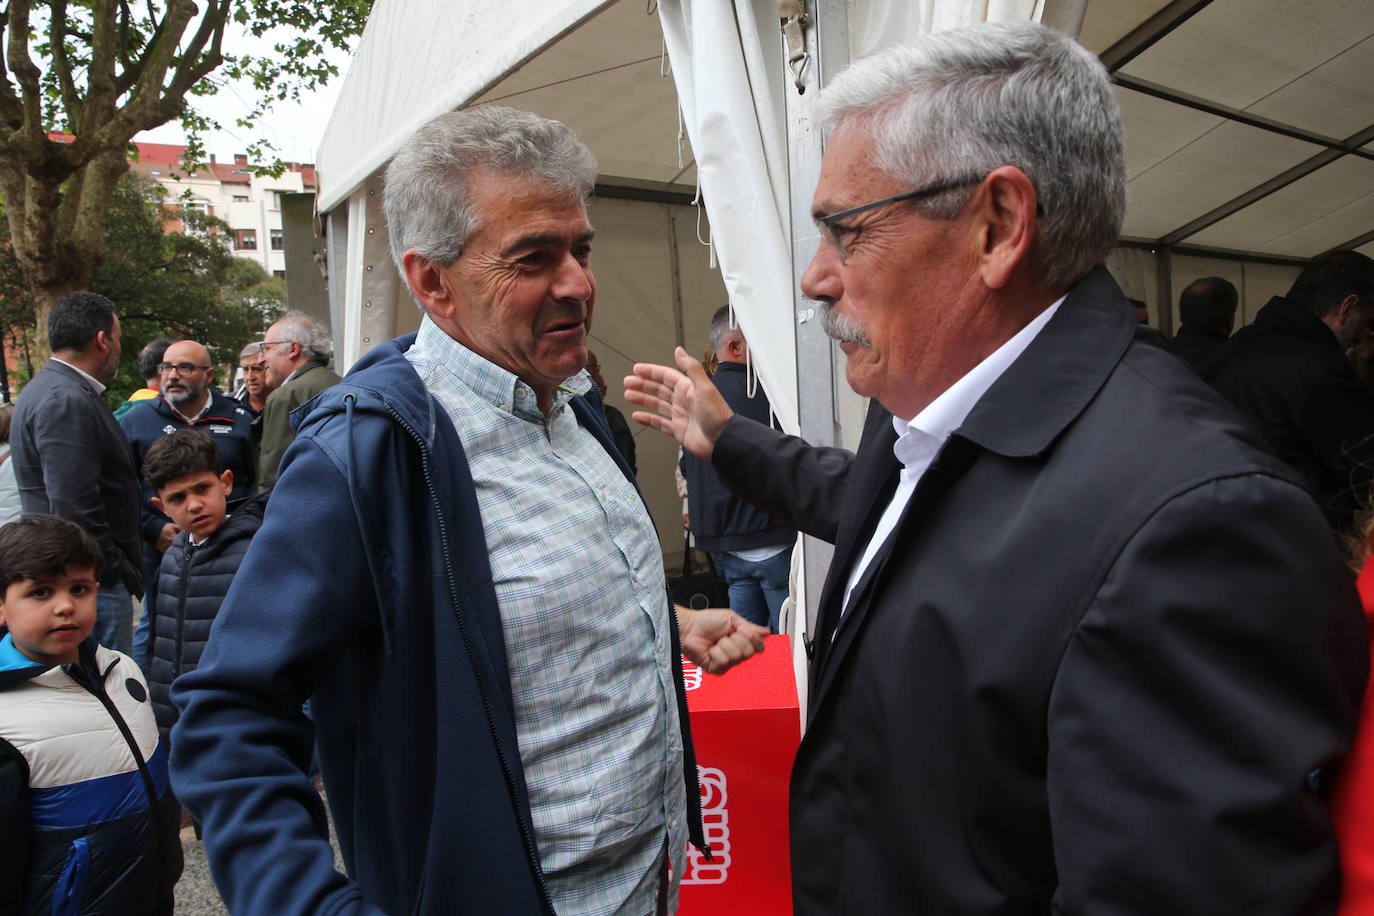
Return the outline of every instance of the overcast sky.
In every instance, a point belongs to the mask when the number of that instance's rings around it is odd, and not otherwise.
[[[233,121],[251,109],[255,94],[251,84],[220,81],[222,89],[214,96],[195,99],[196,107],[225,126],[224,130],[208,134],[204,139],[206,154],[215,154],[219,161],[232,161],[233,154],[246,152],[248,143],[262,138],[275,146],[280,157],[286,161],[313,163],[349,64],[351,55],[333,52],[329,59],[339,68],[339,74],[324,87],[296,104],[280,103],[252,130],[236,127]],[[134,139],[144,142],[184,144],[185,137],[178,122],[174,121],[153,130],[141,132]],[[270,39],[255,44],[249,37],[241,36],[233,43],[234,53],[244,53],[252,47],[271,49]]]

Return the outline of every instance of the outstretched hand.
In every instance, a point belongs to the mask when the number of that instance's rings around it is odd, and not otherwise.
[[[626,401],[645,409],[632,412],[634,421],[672,436],[688,451],[699,458],[710,461],[717,437],[733,413],[699,362],[679,347],[674,351],[678,369],[655,364],[635,363],[632,374],[624,379]]]
[[[727,609],[693,610],[678,605],[677,612],[683,653],[706,672],[713,674],[722,674],[738,663],[764,650],[764,638],[770,633],[768,628],[747,621],[736,613]]]

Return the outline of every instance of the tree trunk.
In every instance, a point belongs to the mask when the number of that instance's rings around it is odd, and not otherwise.
[[[104,239],[106,216],[114,186],[129,167],[122,148],[101,153],[71,174],[64,174],[53,156],[0,167],[0,190],[4,195],[15,256],[33,301],[36,321],[34,352],[41,362],[49,356],[48,317],[53,303],[64,293],[87,288],[105,256]]]

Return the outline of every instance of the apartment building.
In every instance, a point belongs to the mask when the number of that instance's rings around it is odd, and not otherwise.
[[[167,188],[169,205],[198,209],[225,221],[230,227],[234,255],[254,260],[276,276],[285,277],[285,245],[280,198],[285,194],[316,191],[315,167],[310,164],[288,163],[281,177],[253,176],[246,154],[235,155],[232,163],[220,163],[213,154],[207,166],[188,173],[181,163],[186,146],[138,142],[138,159],[130,162],[131,171],[151,177]],[[180,219],[171,218],[168,230],[180,230]]]

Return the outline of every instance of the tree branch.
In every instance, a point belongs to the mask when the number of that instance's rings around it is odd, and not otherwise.
[[[128,78],[133,71],[126,72],[121,82],[132,87],[130,98],[100,129],[98,138],[102,145],[127,142],[138,130],[146,129],[162,124],[177,112],[165,115],[161,111],[161,89],[168,70],[178,57],[177,44],[196,11],[194,0],[170,0],[163,18],[146,52],[133,69],[136,73],[131,83]],[[189,50],[180,56],[183,61],[192,54]]]
[[[92,129],[104,124],[113,114],[117,100],[114,71],[116,37],[115,0],[95,0],[92,4],[92,24],[91,53],[87,76],[87,91],[82,128],[78,135],[90,133]]]
[[[67,0],[50,0],[51,18],[49,45],[51,51],[52,69],[58,80],[63,107],[75,134],[79,133],[84,107],[73,81],[71,64],[66,45],[68,31]]]
[[[7,76],[0,80],[0,120],[12,128],[16,128],[22,123],[23,113],[19,100]],[[8,73],[4,44],[0,42],[0,71]],[[0,22],[0,35],[2,35],[8,21],[8,10],[4,15],[4,20]]]
[[[25,159],[30,161],[38,155],[45,134],[42,116],[40,72],[29,55],[28,47],[30,0],[11,0],[8,11],[8,53],[10,70],[14,74],[20,89],[21,116],[11,139],[22,145]]]
[[[185,96],[193,86],[216,69],[223,61],[221,50],[223,37],[231,6],[230,0],[212,0],[198,29],[163,95],[162,102],[175,101],[178,109]],[[208,41],[210,45],[209,50],[204,50]]]

